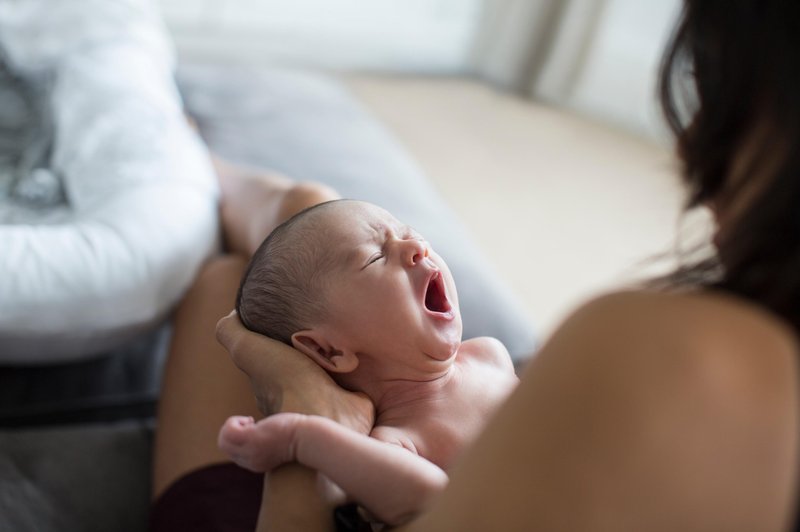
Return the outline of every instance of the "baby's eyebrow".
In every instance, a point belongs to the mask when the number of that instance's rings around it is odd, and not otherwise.
[[[345,264],[348,265],[360,266],[361,258],[361,253],[358,248],[352,248],[347,251],[345,259]]]
[[[417,231],[412,227],[408,225],[403,225],[402,228],[402,234],[406,235],[419,236],[421,237],[420,233]]]
[[[362,263],[364,259],[363,245],[373,243],[380,245],[380,241],[381,239],[379,230],[372,228],[372,236],[365,236],[362,242],[357,243],[346,252],[345,259],[345,265],[353,265],[360,268],[364,265]]]

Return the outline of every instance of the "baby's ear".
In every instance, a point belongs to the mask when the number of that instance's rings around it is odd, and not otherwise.
[[[321,332],[314,330],[303,330],[293,334],[291,338],[294,348],[302,352],[308,356],[324,369],[330,372],[337,373],[348,373],[354,371],[358,365],[358,358],[352,351],[336,349]]]

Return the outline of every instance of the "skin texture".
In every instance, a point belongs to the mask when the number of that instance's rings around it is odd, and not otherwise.
[[[322,249],[324,255],[334,257],[337,267],[322,274],[326,291],[319,296],[325,303],[326,316],[308,329],[296,332],[292,339],[295,347],[317,361],[325,369],[339,375],[347,388],[365,390],[373,400],[380,400],[381,390],[366,391],[370,387],[383,387],[385,382],[398,380],[421,381],[444,374],[449,368],[461,341],[462,327],[455,284],[447,265],[420,235],[377,206],[357,201],[340,201],[314,211],[305,222],[313,225],[316,235],[312,245]],[[446,295],[448,311],[434,312],[425,306],[425,293],[431,284],[437,284]],[[299,240],[298,245],[310,245]]]
[[[444,377],[417,386],[417,391],[408,390],[390,410],[378,414],[387,421],[373,428],[369,436],[331,421],[324,417],[285,413],[271,416],[256,423],[251,417],[230,417],[220,432],[220,446],[240,465],[254,471],[270,471],[280,465],[294,461],[322,472],[383,523],[400,524],[419,512],[431,498],[447,485],[447,476],[443,471],[482,429],[484,422],[517,382],[510,364],[498,365],[487,353],[486,344],[495,342],[479,339],[463,346],[450,372]],[[480,357],[468,351],[480,349]]]
[[[793,517],[798,444],[797,344],[789,328],[769,314],[737,299],[709,294],[670,295],[634,292],[610,295],[581,307],[553,336],[523,374],[520,385],[453,470],[448,488],[430,504],[428,512],[403,530],[784,530]],[[219,327],[234,337],[249,334],[228,317]],[[244,368],[259,361],[234,350],[234,360]],[[290,482],[282,488],[299,496],[313,495]]]
[[[294,460],[323,473],[382,522],[399,525],[420,511],[428,500],[446,486],[447,477],[443,470],[450,467],[461,450],[472,441],[517,382],[510,356],[500,342],[485,337],[461,343],[461,323],[455,286],[446,264],[419,235],[379,207],[361,202],[343,201],[328,205],[308,215],[318,235],[314,245],[327,256],[336,257],[341,266],[323,273],[322,285],[330,288],[320,298],[328,303],[326,316],[317,324],[292,336],[295,346],[350,389],[362,392],[376,405],[376,423],[368,436],[317,416],[278,414],[257,422],[251,417],[231,417],[221,429],[219,445],[241,466],[262,473]],[[433,287],[444,295],[435,306],[426,302],[426,293]]]
[[[362,434],[369,434],[374,424],[374,405],[365,394],[348,391],[341,387],[317,364],[287,345],[247,331],[233,312],[217,322],[216,336],[220,344],[228,346],[237,354],[232,359],[238,368],[247,368],[260,410],[267,416],[281,412],[296,412],[323,416]],[[343,502],[340,494],[333,491],[315,470],[293,463],[279,467],[266,475],[261,509],[257,530],[328,530],[332,528],[331,513],[335,505]],[[238,406],[234,401],[226,400],[230,415],[236,414]],[[197,461],[196,467],[201,467],[214,461]],[[199,418],[195,423],[209,425]],[[219,426],[214,426],[215,434],[219,432]],[[315,394],[308,394],[309,389],[315,390]]]

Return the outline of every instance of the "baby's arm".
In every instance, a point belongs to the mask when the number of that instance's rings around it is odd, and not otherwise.
[[[443,490],[448,481],[447,474],[436,465],[400,446],[387,443],[354,431],[324,417],[287,413],[273,415],[255,423],[252,418],[230,417],[220,431],[219,445],[240,466],[259,472],[269,471],[286,462],[296,461],[321,472],[342,488],[346,493],[383,522],[395,525],[403,523],[422,510],[433,495]]]

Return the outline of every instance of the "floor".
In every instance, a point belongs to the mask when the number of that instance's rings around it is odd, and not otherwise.
[[[571,309],[592,296],[632,282],[673,265],[670,260],[653,261],[654,256],[674,249],[683,198],[670,148],[573,115],[499,92],[472,80],[440,78],[401,78],[351,74],[345,80],[353,92],[404,144],[462,218],[496,270],[520,296],[532,324],[544,339]]]

